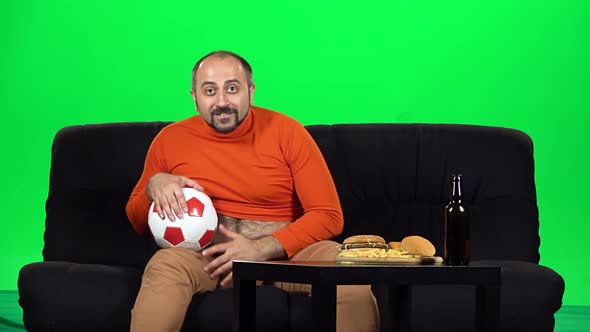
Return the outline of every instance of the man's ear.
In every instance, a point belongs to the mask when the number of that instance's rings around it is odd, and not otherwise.
[[[198,105],[196,96],[196,92],[192,89],[190,91],[191,96],[193,99],[195,106],[198,112]]]
[[[255,88],[255,84],[253,82],[252,86],[249,87],[249,92],[250,104],[253,105],[253,96]]]

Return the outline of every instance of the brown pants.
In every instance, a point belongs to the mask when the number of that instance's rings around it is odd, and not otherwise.
[[[145,269],[140,290],[132,311],[131,332],[165,332],[180,331],[185,317],[188,306],[194,294],[199,294],[212,291],[218,287],[218,280],[211,280],[203,268],[209,261],[197,252],[181,248],[171,248],[158,251],[148,263]],[[369,286],[362,285],[358,286],[337,286],[337,332],[373,332],[378,330],[379,317],[376,301]],[[337,254],[336,248],[338,243],[331,241],[321,241],[302,250],[293,256],[290,260],[301,260],[334,261]],[[278,283],[274,285],[289,292],[310,293],[311,289],[310,285],[287,283]]]

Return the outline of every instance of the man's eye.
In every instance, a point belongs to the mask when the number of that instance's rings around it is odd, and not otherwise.
[[[227,89],[228,92],[233,93],[237,92],[238,91],[238,87],[234,86],[229,86]]]
[[[205,94],[208,95],[213,95],[215,93],[215,89],[211,88],[206,88],[205,90]]]

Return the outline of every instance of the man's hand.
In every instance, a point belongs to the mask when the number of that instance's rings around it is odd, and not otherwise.
[[[154,202],[156,210],[160,218],[164,219],[166,214],[171,221],[175,221],[175,215],[182,220],[184,213],[188,213],[188,209],[182,189],[184,187],[191,187],[199,191],[204,191],[204,188],[195,181],[186,177],[174,175],[166,173],[157,173],[149,181],[146,190],[148,198]]]
[[[218,256],[204,267],[205,272],[209,273],[211,279],[219,277],[224,277],[220,284],[223,287],[230,287],[233,281],[232,268],[232,259],[247,260],[257,260],[262,261],[285,256],[285,250],[277,239],[269,235],[255,240],[251,240],[237,233],[230,231],[220,224],[218,230],[230,241],[215,245],[202,251],[202,255],[212,257]]]

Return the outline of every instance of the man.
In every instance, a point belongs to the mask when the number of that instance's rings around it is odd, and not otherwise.
[[[153,200],[160,217],[182,218],[187,209],[181,189],[185,185],[205,192],[211,197],[219,217],[218,235],[213,245],[198,253],[181,247],[158,250],[145,267],[141,288],[132,311],[131,331],[180,331],[192,295],[208,292],[220,287],[230,287],[232,282],[232,259],[265,260],[286,258],[300,260],[335,260],[338,243],[327,240],[341,232],[343,225],[342,213],[335,187],[327,166],[315,142],[302,125],[283,114],[252,106],[254,87],[251,66],[241,57],[231,52],[219,51],[208,54],[198,61],[193,69],[191,94],[199,114],[167,126],[156,136],[148,151],[142,175],[129,199],[126,210],[133,227],[140,234],[146,232],[148,209]],[[338,286],[337,331],[376,331],[378,324],[377,306],[369,286]],[[288,291],[309,292],[309,285],[276,284]]]

